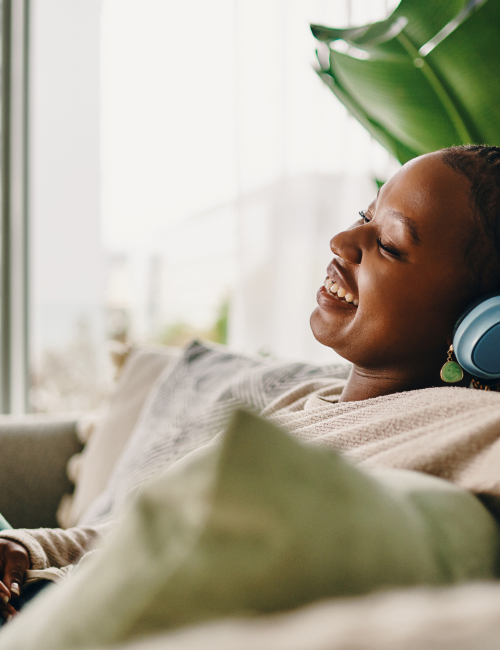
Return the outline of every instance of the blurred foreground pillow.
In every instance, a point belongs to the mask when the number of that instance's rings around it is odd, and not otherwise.
[[[266,613],[289,609],[321,598],[359,594],[383,587],[426,583],[439,584],[494,577],[498,551],[498,529],[492,517],[474,496],[442,480],[405,470],[361,471],[333,451],[302,444],[272,424],[240,410],[236,413],[220,445],[149,483],[98,554],[94,554],[67,581],[51,587],[0,635],[0,650],[57,650],[107,645],[157,631],[229,615]]]

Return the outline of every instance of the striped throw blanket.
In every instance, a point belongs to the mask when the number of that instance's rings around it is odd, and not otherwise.
[[[225,428],[227,420],[238,405],[259,413],[274,400],[294,387],[312,379],[348,377],[349,365],[315,366],[302,363],[276,362],[236,354],[224,347],[194,341],[185,351],[173,368],[167,368],[152,390],[127,445],[117,462],[106,489],[93,503],[80,520],[79,525],[97,525],[113,520],[122,513],[127,501],[151,476],[165,470],[178,460],[210,441]]]

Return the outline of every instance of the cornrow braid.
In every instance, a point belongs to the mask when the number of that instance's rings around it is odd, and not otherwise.
[[[500,289],[500,147],[483,145],[465,145],[447,148],[442,150],[442,159],[449,167],[462,174],[470,181],[470,196],[475,222],[475,236],[471,237],[466,250],[466,258],[472,267],[478,279],[478,287],[481,293],[493,292]]]
[[[484,145],[465,145],[452,147],[442,150],[442,159],[450,167],[465,176],[470,181],[470,198],[476,227],[472,231],[476,233],[470,240],[466,249],[466,260],[471,266],[477,277],[480,295],[500,290],[500,147]],[[471,388],[495,391],[500,391],[500,380],[483,380],[473,379]]]

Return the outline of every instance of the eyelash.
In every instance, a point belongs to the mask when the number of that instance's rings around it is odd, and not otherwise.
[[[396,258],[400,258],[400,256],[398,252],[384,245],[381,240],[377,237],[377,243],[380,248],[392,256]],[[364,210],[359,210],[359,214],[361,218],[365,224],[370,223],[371,219],[368,218]]]

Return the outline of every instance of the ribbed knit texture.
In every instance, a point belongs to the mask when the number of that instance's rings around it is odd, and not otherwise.
[[[478,495],[496,516],[500,518],[500,393],[453,387],[432,388],[398,393],[362,401],[337,403],[343,381],[334,382],[308,382],[290,391],[268,406],[262,413],[303,440],[330,447],[343,452],[361,465],[416,470],[446,479]]]
[[[25,582],[28,583],[43,579],[56,581],[68,574],[76,563],[80,561],[84,555],[88,553],[94,544],[109,532],[114,524],[105,524],[100,526],[73,528],[67,530],[44,528],[30,530],[22,529],[2,531],[0,537],[18,542],[28,550],[30,556],[31,568],[27,573]]]

